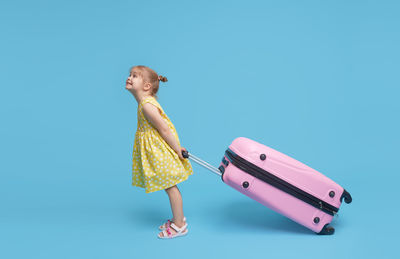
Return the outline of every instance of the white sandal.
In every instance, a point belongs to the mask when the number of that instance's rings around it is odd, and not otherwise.
[[[161,237],[159,233],[157,236],[157,237],[161,239],[169,239],[177,237],[186,235],[188,232],[187,226],[186,222],[184,226],[180,228],[178,227],[172,222],[170,226],[165,230],[162,231],[163,235]],[[173,234],[172,234],[170,230],[170,228],[174,229],[177,232]]]
[[[166,223],[165,223],[161,226],[159,226],[159,229],[162,230],[166,229],[172,222],[172,220],[168,219]],[[186,222],[186,218],[184,216],[183,220],[185,224]],[[164,226],[167,225],[167,227]]]

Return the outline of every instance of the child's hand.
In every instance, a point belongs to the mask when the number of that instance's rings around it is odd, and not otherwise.
[[[178,155],[181,160],[184,160],[185,159],[182,154],[182,151],[187,151],[184,147],[180,147],[180,152],[178,152]]]

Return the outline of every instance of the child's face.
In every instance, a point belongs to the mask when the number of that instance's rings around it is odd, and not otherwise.
[[[143,92],[149,89],[146,88],[149,88],[148,85],[139,74],[137,70],[133,69],[132,69],[126,81],[126,89],[133,93]]]
[[[125,88],[131,92],[137,92],[138,88],[139,89],[143,82],[142,83],[142,79],[137,72],[133,69],[132,69],[126,81],[126,86]]]

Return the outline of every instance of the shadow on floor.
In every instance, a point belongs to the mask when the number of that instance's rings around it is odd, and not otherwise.
[[[212,208],[210,212],[212,216],[211,218],[217,222],[216,224],[220,230],[234,227],[254,230],[272,232],[270,231],[279,232],[286,232],[309,235],[316,235],[314,232],[301,225],[254,201],[251,200],[247,201],[240,201],[228,202],[222,206]]]

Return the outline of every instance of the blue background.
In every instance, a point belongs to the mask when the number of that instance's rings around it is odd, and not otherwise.
[[[97,1],[13,1],[0,2],[0,86],[1,143],[0,220],[0,258],[189,258],[245,257],[252,258],[336,258],[395,257],[398,252],[396,239],[400,230],[398,222],[399,140],[399,113],[400,5],[398,1]],[[225,150],[236,137],[248,137],[282,152],[320,171],[347,189],[353,196],[353,204],[342,204],[339,217],[331,224],[337,229],[334,236],[320,236],[242,195],[223,183],[216,175],[191,161],[195,174],[179,185],[189,228],[188,236],[170,240],[156,239],[158,225],[172,216],[168,198],[163,190],[146,195],[143,189],[131,186],[131,159],[137,120],[137,102],[124,87],[129,70],[132,65],[147,65],[169,80],[160,86],[159,101],[177,129],[182,146],[214,166],[218,166]]]

